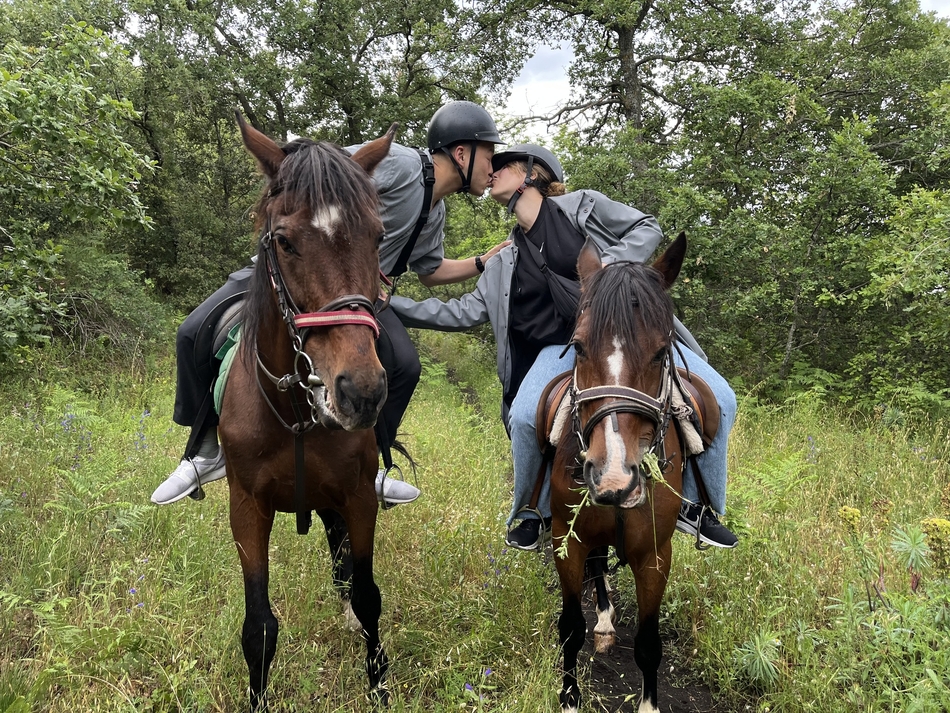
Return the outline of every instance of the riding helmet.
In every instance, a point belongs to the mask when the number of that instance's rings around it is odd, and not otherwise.
[[[533,159],[533,163],[539,164],[550,172],[556,182],[564,182],[563,171],[559,162],[552,152],[545,148],[534,144],[516,144],[501,152],[493,155],[492,160],[493,171],[497,171],[510,162]]]
[[[497,144],[504,143],[500,138],[495,122],[484,108],[472,102],[466,101],[454,101],[444,105],[433,115],[428,129],[427,142],[429,150],[433,152],[456,143],[466,141],[488,142]]]

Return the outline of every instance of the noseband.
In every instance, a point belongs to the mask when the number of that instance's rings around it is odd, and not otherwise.
[[[673,367],[672,350],[668,349],[664,361],[662,378],[657,396],[653,397],[636,389],[619,385],[609,385],[597,386],[585,389],[577,389],[577,379],[576,364],[571,390],[571,401],[573,425],[579,441],[582,460],[586,457],[590,437],[594,429],[601,421],[610,416],[614,430],[620,430],[615,415],[621,413],[628,413],[643,417],[651,421],[656,428],[648,452],[657,453],[661,467],[665,470],[666,459],[663,444],[670,424],[673,375]],[[581,427],[580,408],[582,404],[601,399],[612,399],[597,409]]]
[[[265,395],[265,400],[282,425],[295,433],[311,429],[318,421],[317,412],[318,404],[316,390],[324,386],[324,381],[315,368],[310,357],[302,348],[312,328],[326,328],[349,324],[369,327],[378,339],[380,330],[373,301],[362,295],[354,294],[337,297],[315,312],[303,312],[296,306],[279,269],[273,235],[268,218],[268,225],[260,240],[266,269],[294,350],[294,368],[293,373],[278,377],[270,373],[262,362],[258,352],[257,361],[258,367],[276,386],[280,391],[289,391],[294,385],[299,385],[305,390],[310,411],[310,421],[303,420],[296,399],[291,399],[298,422],[292,426],[286,423]]]

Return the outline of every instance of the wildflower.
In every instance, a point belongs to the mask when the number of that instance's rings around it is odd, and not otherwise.
[[[856,534],[858,530],[860,522],[862,516],[860,510],[849,506],[842,506],[838,511],[838,515],[845,523],[850,533]]]

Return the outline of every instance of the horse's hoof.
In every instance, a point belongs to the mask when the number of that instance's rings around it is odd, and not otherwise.
[[[605,654],[611,650],[616,642],[616,637],[614,633],[602,634],[594,633],[594,649],[596,654]]]

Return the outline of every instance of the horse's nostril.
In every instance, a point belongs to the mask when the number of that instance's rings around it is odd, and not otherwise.
[[[595,485],[599,484],[600,480],[600,473],[599,469],[595,468],[591,460],[585,460],[583,466],[583,470],[586,483],[591,483]]]

